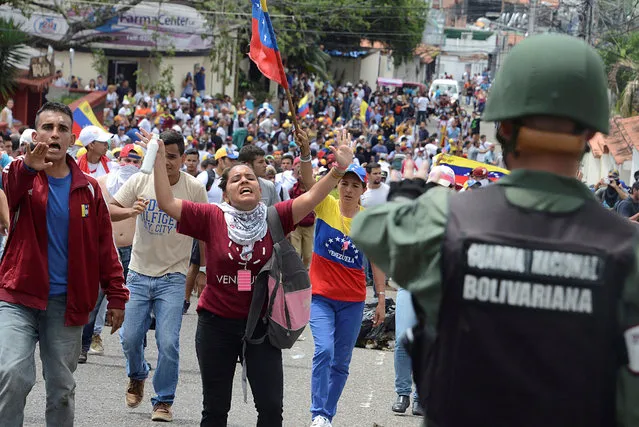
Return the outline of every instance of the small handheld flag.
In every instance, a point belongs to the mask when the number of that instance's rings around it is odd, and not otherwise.
[[[252,0],[252,35],[250,45],[249,57],[256,65],[263,75],[279,84],[286,90],[288,90],[288,82],[284,70],[281,57],[267,7],[266,0]]]
[[[303,117],[304,117],[309,113],[310,109],[310,107],[308,101],[308,95],[306,95],[299,101],[298,108],[298,116]]]

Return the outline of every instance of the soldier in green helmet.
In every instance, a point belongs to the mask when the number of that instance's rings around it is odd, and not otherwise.
[[[514,46],[497,75],[484,112],[484,120],[499,122],[498,136],[506,163],[512,173],[490,186],[462,194],[436,188],[424,193],[424,173],[395,185],[388,197],[391,202],[361,213],[353,220],[352,239],[367,257],[412,294],[421,324],[414,328],[413,357],[414,370],[428,425],[440,427],[594,427],[639,426],[639,264],[639,240],[632,224],[601,207],[587,188],[575,178],[589,139],[597,132],[608,133],[609,112],[604,65],[595,50],[577,38],[561,35],[536,35]]]

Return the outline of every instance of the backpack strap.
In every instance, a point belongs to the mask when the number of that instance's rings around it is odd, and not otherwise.
[[[278,244],[286,238],[278,212],[274,206],[267,207],[267,219],[268,231],[269,231],[274,244],[274,245]]]
[[[252,338],[255,329],[259,320],[264,303],[267,297],[269,272],[276,256],[276,251],[274,250],[270,258],[260,271],[254,283],[254,288],[243,341],[258,345],[265,338],[255,339]],[[278,244],[285,238],[277,210],[272,206],[267,209],[267,227],[273,241],[274,247]]]

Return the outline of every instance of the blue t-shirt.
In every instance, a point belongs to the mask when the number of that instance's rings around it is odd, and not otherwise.
[[[67,293],[68,273],[68,241],[69,219],[69,199],[71,184],[71,172],[65,178],[55,178],[48,176],[49,193],[48,197],[46,218],[47,222],[48,246],[48,268],[50,284],[49,296],[61,295]]]

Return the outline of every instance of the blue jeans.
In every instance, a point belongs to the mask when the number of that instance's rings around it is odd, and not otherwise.
[[[395,327],[396,345],[394,355],[395,381],[395,392],[401,396],[410,396],[412,389],[412,365],[411,358],[403,344],[403,337],[407,329],[412,327],[417,324],[417,318],[413,306],[410,292],[400,287],[397,294],[395,317]],[[414,400],[418,399],[416,391],[414,395]]]
[[[151,277],[129,270],[127,280],[127,286],[130,292],[130,298],[126,305],[126,316],[120,332],[120,336],[124,354],[126,358],[126,369],[129,379],[143,380],[148,377],[149,369],[144,358],[144,338],[149,328],[151,321],[151,310],[155,315],[157,324],[155,334],[158,350],[158,365],[153,377],[153,386],[157,396],[152,398],[152,404],[163,403],[173,404],[178,381],[179,369],[179,336],[182,320],[182,312],[185,288],[185,275],[180,273],[172,273],[159,277]]]
[[[97,321],[101,308],[107,301],[104,292],[100,286],[97,302],[95,307],[91,313],[90,312],[88,323],[84,326],[82,336],[82,351],[88,351],[90,347],[93,334],[95,333],[96,326],[98,322]],[[102,315],[104,320],[106,310],[105,308],[105,313]]]
[[[24,422],[24,410],[26,399],[36,381],[35,348],[39,341],[39,345],[46,391],[46,425],[50,427],[72,427],[74,423],[75,397],[75,389],[76,385],[73,374],[76,369],[81,347],[82,326],[68,327],[64,325],[64,317],[66,309],[66,294],[49,298],[47,309],[44,311],[6,302],[0,302],[0,424],[4,427],[21,427]]]
[[[90,347],[91,341],[93,335],[100,335],[104,326],[108,302],[100,286],[98,297],[95,308],[90,314],[88,323],[84,327],[82,338],[82,351],[88,351]],[[121,263],[123,267],[125,281],[128,273],[128,268],[130,260],[132,246],[118,248]]]
[[[104,327],[105,323],[107,308],[108,302],[106,298],[104,298],[101,304],[97,306],[94,310],[97,310],[93,332],[93,335],[100,335]]]
[[[353,351],[361,326],[364,306],[364,302],[346,302],[334,300],[317,295],[312,295],[310,324],[315,346],[312,364],[311,393],[311,409],[312,417],[323,416],[331,420],[335,416],[338,402],[349,374],[349,367]]]

